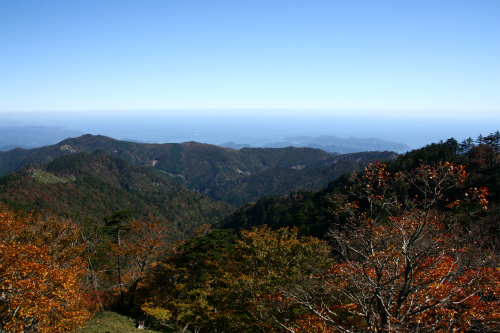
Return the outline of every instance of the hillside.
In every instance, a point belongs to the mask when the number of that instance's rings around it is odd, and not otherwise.
[[[300,189],[317,190],[327,185],[329,181],[345,172],[360,171],[367,163],[377,160],[381,161],[393,159],[398,155],[392,152],[375,152],[340,155],[333,155],[320,149],[287,147],[283,148],[245,148],[238,150],[193,142],[164,144],[145,144],[115,140],[104,136],[85,135],[80,137],[67,139],[55,145],[28,150],[17,149],[7,152],[0,152],[0,176],[29,165],[45,165],[60,156],[76,154],[82,152],[91,153],[99,149],[113,156],[121,158],[133,165],[153,167],[166,177],[190,189],[206,194],[215,200],[223,200],[233,205],[240,205],[270,194],[283,194]]]
[[[77,326],[90,318],[89,308],[112,309],[131,316],[138,324],[153,328],[167,327],[172,330],[247,332],[267,331],[284,332],[283,325],[309,329],[309,322],[319,322],[325,313],[329,316],[328,331],[341,325],[365,332],[368,324],[357,311],[350,313],[352,303],[383,316],[387,313],[372,304],[382,296],[390,301],[406,292],[404,303],[422,307],[427,311],[397,320],[411,331],[423,321],[433,323],[438,312],[443,314],[434,322],[457,325],[468,331],[497,332],[499,316],[494,310],[500,305],[498,246],[500,238],[498,216],[500,188],[498,133],[472,143],[458,143],[453,139],[410,152],[391,162],[371,164],[359,173],[345,173],[320,191],[298,191],[284,195],[267,196],[244,206],[213,229],[201,224],[210,223],[233,211],[228,205],[213,201],[164,178],[159,169],[132,166],[128,162],[99,150],[91,154],[77,153],[59,157],[42,167],[29,166],[0,178],[0,200],[14,206],[54,212],[60,216],[49,217],[12,212],[0,202],[0,226],[5,280],[16,282],[22,278],[21,288],[5,288],[7,310],[11,313],[19,311],[14,297],[32,300],[24,308],[29,309],[50,299],[51,289],[64,296],[64,306],[55,314],[53,322],[58,323],[58,316],[67,315],[67,302],[83,296],[87,301],[76,305],[70,324]],[[86,331],[132,330],[130,318],[115,316],[108,312],[87,323]],[[324,168],[320,165],[301,168],[268,167],[262,174],[267,172],[297,181],[288,170],[305,171]],[[152,218],[128,220],[129,208],[137,209],[136,218],[151,213],[174,222],[172,227]],[[27,266],[34,251],[46,257],[35,256],[36,265]],[[393,306],[390,316],[397,318],[402,309]],[[49,272],[53,261],[61,263],[61,267]],[[438,301],[429,308],[428,294]],[[32,274],[24,274],[25,267],[34,267]],[[67,284],[68,279],[78,279],[81,283]],[[66,220],[60,215],[72,215],[74,220]],[[377,279],[375,274],[379,268],[383,279]],[[406,282],[419,287],[408,290]],[[351,297],[349,305],[343,303],[344,297]],[[343,162],[356,161],[355,155]],[[401,274],[413,270],[419,274]],[[68,264],[75,268],[68,274]],[[46,266],[39,258],[47,260]]]
[[[354,177],[346,173],[340,177],[331,181],[324,189],[317,191],[305,191],[293,192],[287,195],[266,196],[255,202],[242,207],[232,215],[220,223],[219,228],[228,229],[244,230],[256,226],[267,225],[273,228],[296,226],[302,235],[312,235],[323,238],[331,226],[333,201],[337,194],[344,193],[346,188],[352,187]],[[491,207],[488,219],[493,233],[497,233],[499,238],[497,217],[494,215],[500,205],[500,173],[498,159],[498,144],[489,146],[483,143],[463,148],[452,138],[444,142],[431,144],[423,148],[412,151],[402,155],[396,160],[387,162],[387,170],[394,172],[399,172],[418,168],[423,163],[436,164],[440,162],[451,162],[455,164],[464,164],[470,175],[463,187],[472,188],[488,187],[490,194],[488,198]]]
[[[306,168],[294,167],[290,168],[282,167],[274,167],[230,181],[225,182],[221,188],[214,191],[207,191],[206,193],[215,199],[224,201],[232,204],[236,206],[240,206],[250,202],[255,201],[266,195],[285,195],[294,191],[313,191],[318,190],[326,186],[331,180],[335,179],[345,173],[350,173],[362,170],[369,162],[389,160],[396,154],[390,153],[362,153],[347,155],[342,155],[335,163],[328,165],[313,166]]]
[[[194,326],[197,330],[238,332],[333,331],[391,331],[393,322],[404,331],[446,332],[460,325],[464,331],[499,332],[498,311],[491,311],[500,305],[500,297],[498,247],[500,236],[498,225],[499,191],[499,145],[486,143],[465,147],[451,139],[406,154],[394,162],[375,163],[359,173],[347,174],[331,182],[328,187],[318,192],[297,192],[284,196],[268,196],[244,207],[221,224],[222,228],[206,232],[185,242],[160,268],[152,268],[148,281],[150,287],[143,298],[148,301],[143,310],[160,321],[172,312],[183,320],[181,326]],[[375,327],[366,318],[360,309],[366,309],[380,318],[391,316],[394,320]],[[412,307],[418,309],[408,316],[407,309]]]
[[[174,234],[188,236],[195,228],[205,224],[211,224],[232,212],[233,208],[222,202],[217,202],[201,194],[189,190],[159,175],[152,169],[144,167],[136,167],[119,158],[108,155],[100,149],[92,154],[82,153],[60,157],[42,167],[30,166],[0,178],[0,200],[13,207],[47,211],[60,215],[69,215],[81,220],[87,218],[102,222],[103,217],[123,209],[135,209],[137,218],[151,214],[160,219],[168,219],[174,227]]]

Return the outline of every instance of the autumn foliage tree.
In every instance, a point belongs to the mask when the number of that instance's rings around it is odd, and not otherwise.
[[[20,215],[9,210],[5,206],[0,206],[0,332],[68,332],[82,325],[90,318],[91,314],[89,310],[90,306],[86,301],[80,285],[82,277],[85,272],[84,261],[81,257],[84,248],[79,240],[79,228],[70,221],[51,216],[45,217],[33,214]]]
[[[110,216],[105,218],[106,224],[112,228],[112,232],[116,234],[114,241],[110,241],[110,254],[115,258],[115,268],[117,279],[116,284],[112,285],[112,293],[118,296],[118,307],[122,308],[126,305],[131,310],[135,305],[135,296],[137,288],[143,277],[147,269],[165,252],[170,236],[170,230],[168,221],[160,220],[152,216],[139,219],[132,220],[131,217],[133,210],[122,210],[116,212]]]
[[[121,256],[127,260],[127,265],[123,279],[127,285],[128,301],[129,308],[134,307],[137,287],[143,279],[147,269],[155,262],[159,259],[160,255],[165,252],[170,237],[168,221],[159,220],[152,217],[132,220],[127,230],[127,234],[120,247],[114,247],[113,250],[121,253]]]
[[[228,293],[228,289],[223,279],[234,244],[234,236],[232,230],[217,230],[207,233],[208,229],[204,228],[193,238],[175,245],[170,255],[161,262],[155,264],[153,268],[147,273],[139,291],[142,309],[147,314],[162,324],[182,327],[182,332],[189,330],[195,332],[202,330],[215,331],[225,316],[224,307],[228,305],[226,301]]]
[[[289,289],[295,289],[297,284],[305,286],[310,281],[309,276],[319,268],[326,269],[331,266],[329,247],[326,242],[313,237],[298,237],[298,229],[283,228],[275,230],[265,226],[243,231],[236,241],[232,230],[214,230],[205,235],[200,235],[179,246],[172,255],[156,266],[147,274],[142,290],[142,309],[149,315],[164,323],[180,326],[183,332],[188,329],[194,332],[216,331],[229,332],[278,332],[283,330],[280,322],[285,318],[294,318],[300,309],[285,298],[283,292]]]
[[[452,210],[466,204],[464,198],[472,198],[485,209],[487,190],[483,188],[463,192],[463,197],[456,196],[468,175],[463,166],[446,163],[435,166],[422,166],[412,171],[392,174],[386,171],[384,164],[373,164],[367,167],[362,176],[354,180],[353,186],[347,189],[347,195],[337,198],[340,202],[338,226],[331,231],[337,262],[327,272],[318,272],[314,278],[321,282],[322,286],[320,293],[302,287],[288,296],[312,312],[307,317],[288,325],[289,332],[430,332],[467,331],[471,329],[494,330],[500,329],[500,278],[499,261],[491,249],[485,248],[461,220],[465,211],[455,215]]]
[[[298,288],[304,288],[312,291],[316,289],[316,282],[310,278],[313,273],[325,270],[331,266],[330,253],[330,248],[326,241],[310,236],[299,236],[298,228],[282,228],[274,230],[266,225],[241,232],[241,237],[236,242],[232,263],[228,268],[226,279],[233,294],[232,304],[234,313],[240,310],[242,315],[246,318],[248,330],[241,330],[251,332],[283,332],[283,323],[302,316],[304,311],[308,311],[292,300],[287,294]]]

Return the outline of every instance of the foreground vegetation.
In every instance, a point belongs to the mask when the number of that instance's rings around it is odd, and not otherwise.
[[[73,221],[59,217],[17,212],[6,206],[0,206],[0,244],[2,253],[0,263],[0,332],[62,332],[73,331],[87,322],[86,330],[97,332],[96,321],[103,322],[113,316],[103,310],[113,309],[128,314],[147,327],[182,332],[428,332],[469,331],[494,332],[500,330],[500,298],[499,157],[500,137],[497,133],[460,143],[451,139],[407,154],[393,163],[371,163],[363,172],[343,176],[318,193],[302,192],[283,197],[268,197],[239,211],[221,225],[226,229],[215,229],[209,225],[198,228],[193,238],[180,241],[173,241],[169,222],[151,217],[135,219],[131,210],[119,210],[105,217],[101,225]],[[88,322],[94,313],[100,312],[93,322]]]
[[[77,333],[132,333],[159,332],[161,331],[154,330],[149,327],[141,328],[137,328],[139,322],[130,317],[122,315],[116,312],[110,311],[104,311],[96,314],[92,319],[87,322],[83,328],[77,331]]]

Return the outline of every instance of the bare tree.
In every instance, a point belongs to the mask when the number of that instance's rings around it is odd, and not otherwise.
[[[317,280],[316,288],[298,288],[288,293],[289,297],[309,310],[308,319],[286,325],[288,332],[353,332],[361,330],[371,332],[425,332],[464,331],[478,326],[483,330],[500,328],[498,311],[491,311],[499,306],[500,284],[499,261],[490,250],[481,247],[478,240],[471,237],[473,231],[459,227],[458,217],[452,215],[450,210],[464,204],[464,200],[456,197],[457,190],[465,181],[467,174],[464,167],[445,163],[434,167],[422,166],[410,172],[391,174],[385,170],[385,164],[373,164],[367,167],[362,177],[356,179],[352,187],[347,189],[348,195],[340,197],[339,224],[331,232],[338,260],[331,269],[311,278]],[[486,188],[464,191],[465,197],[479,200],[479,204],[486,208]],[[451,201],[449,195],[456,196]]]

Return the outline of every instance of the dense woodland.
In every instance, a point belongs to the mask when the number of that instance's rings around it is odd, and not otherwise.
[[[161,147],[169,152],[161,161],[150,154],[148,161],[159,161],[148,168],[146,158],[139,164],[120,155],[108,153],[118,146],[127,148],[126,152],[157,148],[98,139],[106,144],[98,151],[78,151],[75,140],[44,150],[62,153],[36,165],[19,162],[42,158],[42,149],[31,155],[23,150],[15,152],[17,160],[9,157],[9,166],[18,165],[0,180],[0,332],[76,332],[98,312],[113,310],[134,318],[139,325],[167,332],[494,332],[500,331],[500,165],[499,160],[500,136],[498,132],[461,142],[451,139],[409,152],[394,159],[388,153],[364,155],[362,168],[357,164],[341,176],[324,171],[348,160],[310,150],[277,150],[278,154],[253,150],[241,153],[211,147],[205,154],[196,143]],[[268,173],[278,175],[287,170],[303,170],[302,176],[287,178],[289,183],[304,178],[311,182],[319,167],[332,180],[321,189],[308,192],[306,185],[292,188],[287,194],[275,190],[257,200],[242,199],[240,209],[189,190],[187,183],[200,185],[206,174],[216,175],[222,190],[239,182],[251,188],[254,181]],[[289,161],[287,165],[262,168],[256,163],[246,166],[239,154],[261,161],[266,156]],[[178,169],[177,181],[164,169],[155,168],[158,164],[169,165],[170,170],[194,162],[185,155],[189,149],[197,151],[200,170],[195,167]],[[222,157],[239,170],[228,182],[231,169],[220,163]],[[182,164],[175,164],[167,157],[176,155]],[[202,154],[216,156],[215,160],[199,158]],[[214,180],[203,180],[213,188]]]

